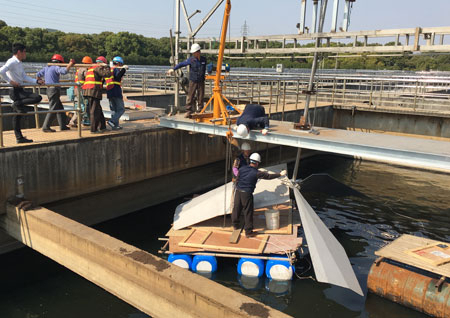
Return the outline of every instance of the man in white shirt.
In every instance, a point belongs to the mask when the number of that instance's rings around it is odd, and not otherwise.
[[[44,84],[43,80],[36,80],[26,75],[22,62],[22,61],[26,59],[26,48],[23,44],[15,43],[12,48],[13,56],[6,62],[4,66],[0,68],[0,74],[3,79],[13,86],[9,92],[10,97],[13,101],[12,107],[15,112],[20,113],[27,113],[26,105],[31,105],[38,104],[43,98],[38,94],[25,91],[23,87],[24,83],[33,83]],[[29,143],[33,141],[24,137],[21,131],[21,119],[22,115],[13,116],[13,129],[18,143]]]

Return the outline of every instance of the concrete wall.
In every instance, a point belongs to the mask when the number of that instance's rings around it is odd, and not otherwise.
[[[0,212],[4,210],[6,199],[22,191],[22,186],[18,185],[18,179],[23,180],[23,191],[26,198],[40,204],[59,200],[106,189],[123,184],[128,184],[220,160],[224,158],[225,149],[223,138],[211,138],[203,134],[196,134],[192,135],[187,132],[155,127],[151,129],[77,140],[62,141],[49,144],[33,144],[19,148],[15,147],[0,149]]]
[[[143,95],[129,96],[128,99],[133,100],[138,100],[145,101],[147,106],[150,107],[164,108],[168,110],[170,105],[174,105],[174,94],[170,93],[170,94],[147,95]],[[180,94],[180,106],[183,108],[186,102],[186,96]]]
[[[364,131],[377,130],[385,131],[408,134],[414,134],[426,136],[450,138],[450,118],[432,116],[418,115],[389,113],[374,111],[358,111],[357,109],[353,112],[350,110],[334,109],[333,128],[342,129],[350,128],[357,129],[363,129]]]

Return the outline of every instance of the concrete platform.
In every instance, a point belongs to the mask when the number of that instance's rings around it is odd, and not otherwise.
[[[253,130],[246,139],[261,142],[302,148],[345,155],[394,164],[445,172],[450,173],[450,141],[438,140],[384,134],[353,131],[319,127],[315,128],[316,134],[294,129],[293,123],[276,121],[271,120],[271,130],[265,137],[260,131]],[[198,123],[193,120],[178,116],[160,118],[160,125],[166,127],[208,134],[225,136],[228,130],[228,126],[215,125],[208,123]],[[235,138],[240,138],[237,134],[233,134]]]
[[[45,133],[40,129],[22,129],[23,135],[33,140],[33,143],[25,144],[17,144],[15,136],[13,131],[3,131],[4,147],[22,147],[39,144],[50,143],[54,143],[60,141],[75,140],[85,138],[98,138],[106,135],[127,133],[149,129],[158,125],[158,121],[154,119],[145,119],[143,120],[139,120],[121,123],[123,129],[114,131],[109,129],[101,134],[92,134],[90,131],[90,127],[82,127],[82,137],[78,138],[78,132],[77,128],[71,128],[71,130],[63,131],[59,131],[58,127],[54,126],[51,127],[57,131],[53,133]]]

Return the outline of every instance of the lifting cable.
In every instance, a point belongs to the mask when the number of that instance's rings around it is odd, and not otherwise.
[[[226,225],[227,199],[227,190],[228,176],[228,172],[232,158],[231,159],[232,153],[231,149],[232,143],[231,144],[232,136],[231,125],[231,121],[228,117],[227,122],[228,120],[228,127],[229,131],[227,133],[226,139],[225,164],[225,168],[224,189],[224,214],[223,227],[227,226]],[[234,196],[234,192],[233,190],[232,192],[232,196],[230,202],[230,206],[229,208],[231,212],[232,207],[231,205],[233,201]],[[233,189],[234,191],[234,186],[233,185]]]

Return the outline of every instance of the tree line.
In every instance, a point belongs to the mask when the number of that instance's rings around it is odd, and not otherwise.
[[[169,65],[171,56],[170,39],[166,37],[157,39],[127,32],[114,33],[110,32],[104,32],[97,34],[89,34],[67,33],[61,31],[39,28],[25,28],[9,26],[0,19],[0,61],[6,61],[11,55],[11,48],[13,43],[20,42],[27,46],[27,62],[48,62],[53,53],[59,53],[67,59],[74,58],[79,62],[85,54],[94,58],[101,55],[105,56],[108,60],[118,55],[124,58],[126,64],[137,65]],[[321,66],[326,69],[352,69],[393,70],[428,71],[430,70],[450,71],[450,55],[369,56],[364,54],[357,57],[335,58],[329,56],[332,54],[323,54]],[[312,58],[302,58],[278,59],[274,58],[266,59],[254,58],[248,55],[246,59],[224,61],[234,67],[270,68],[281,62],[286,68],[311,68]],[[269,47],[275,47],[282,46],[280,42],[269,42]],[[208,60],[214,62],[217,57],[208,55]],[[234,48],[234,42],[226,46]],[[353,44],[340,44],[344,46]],[[218,47],[218,42],[213,45]]]

